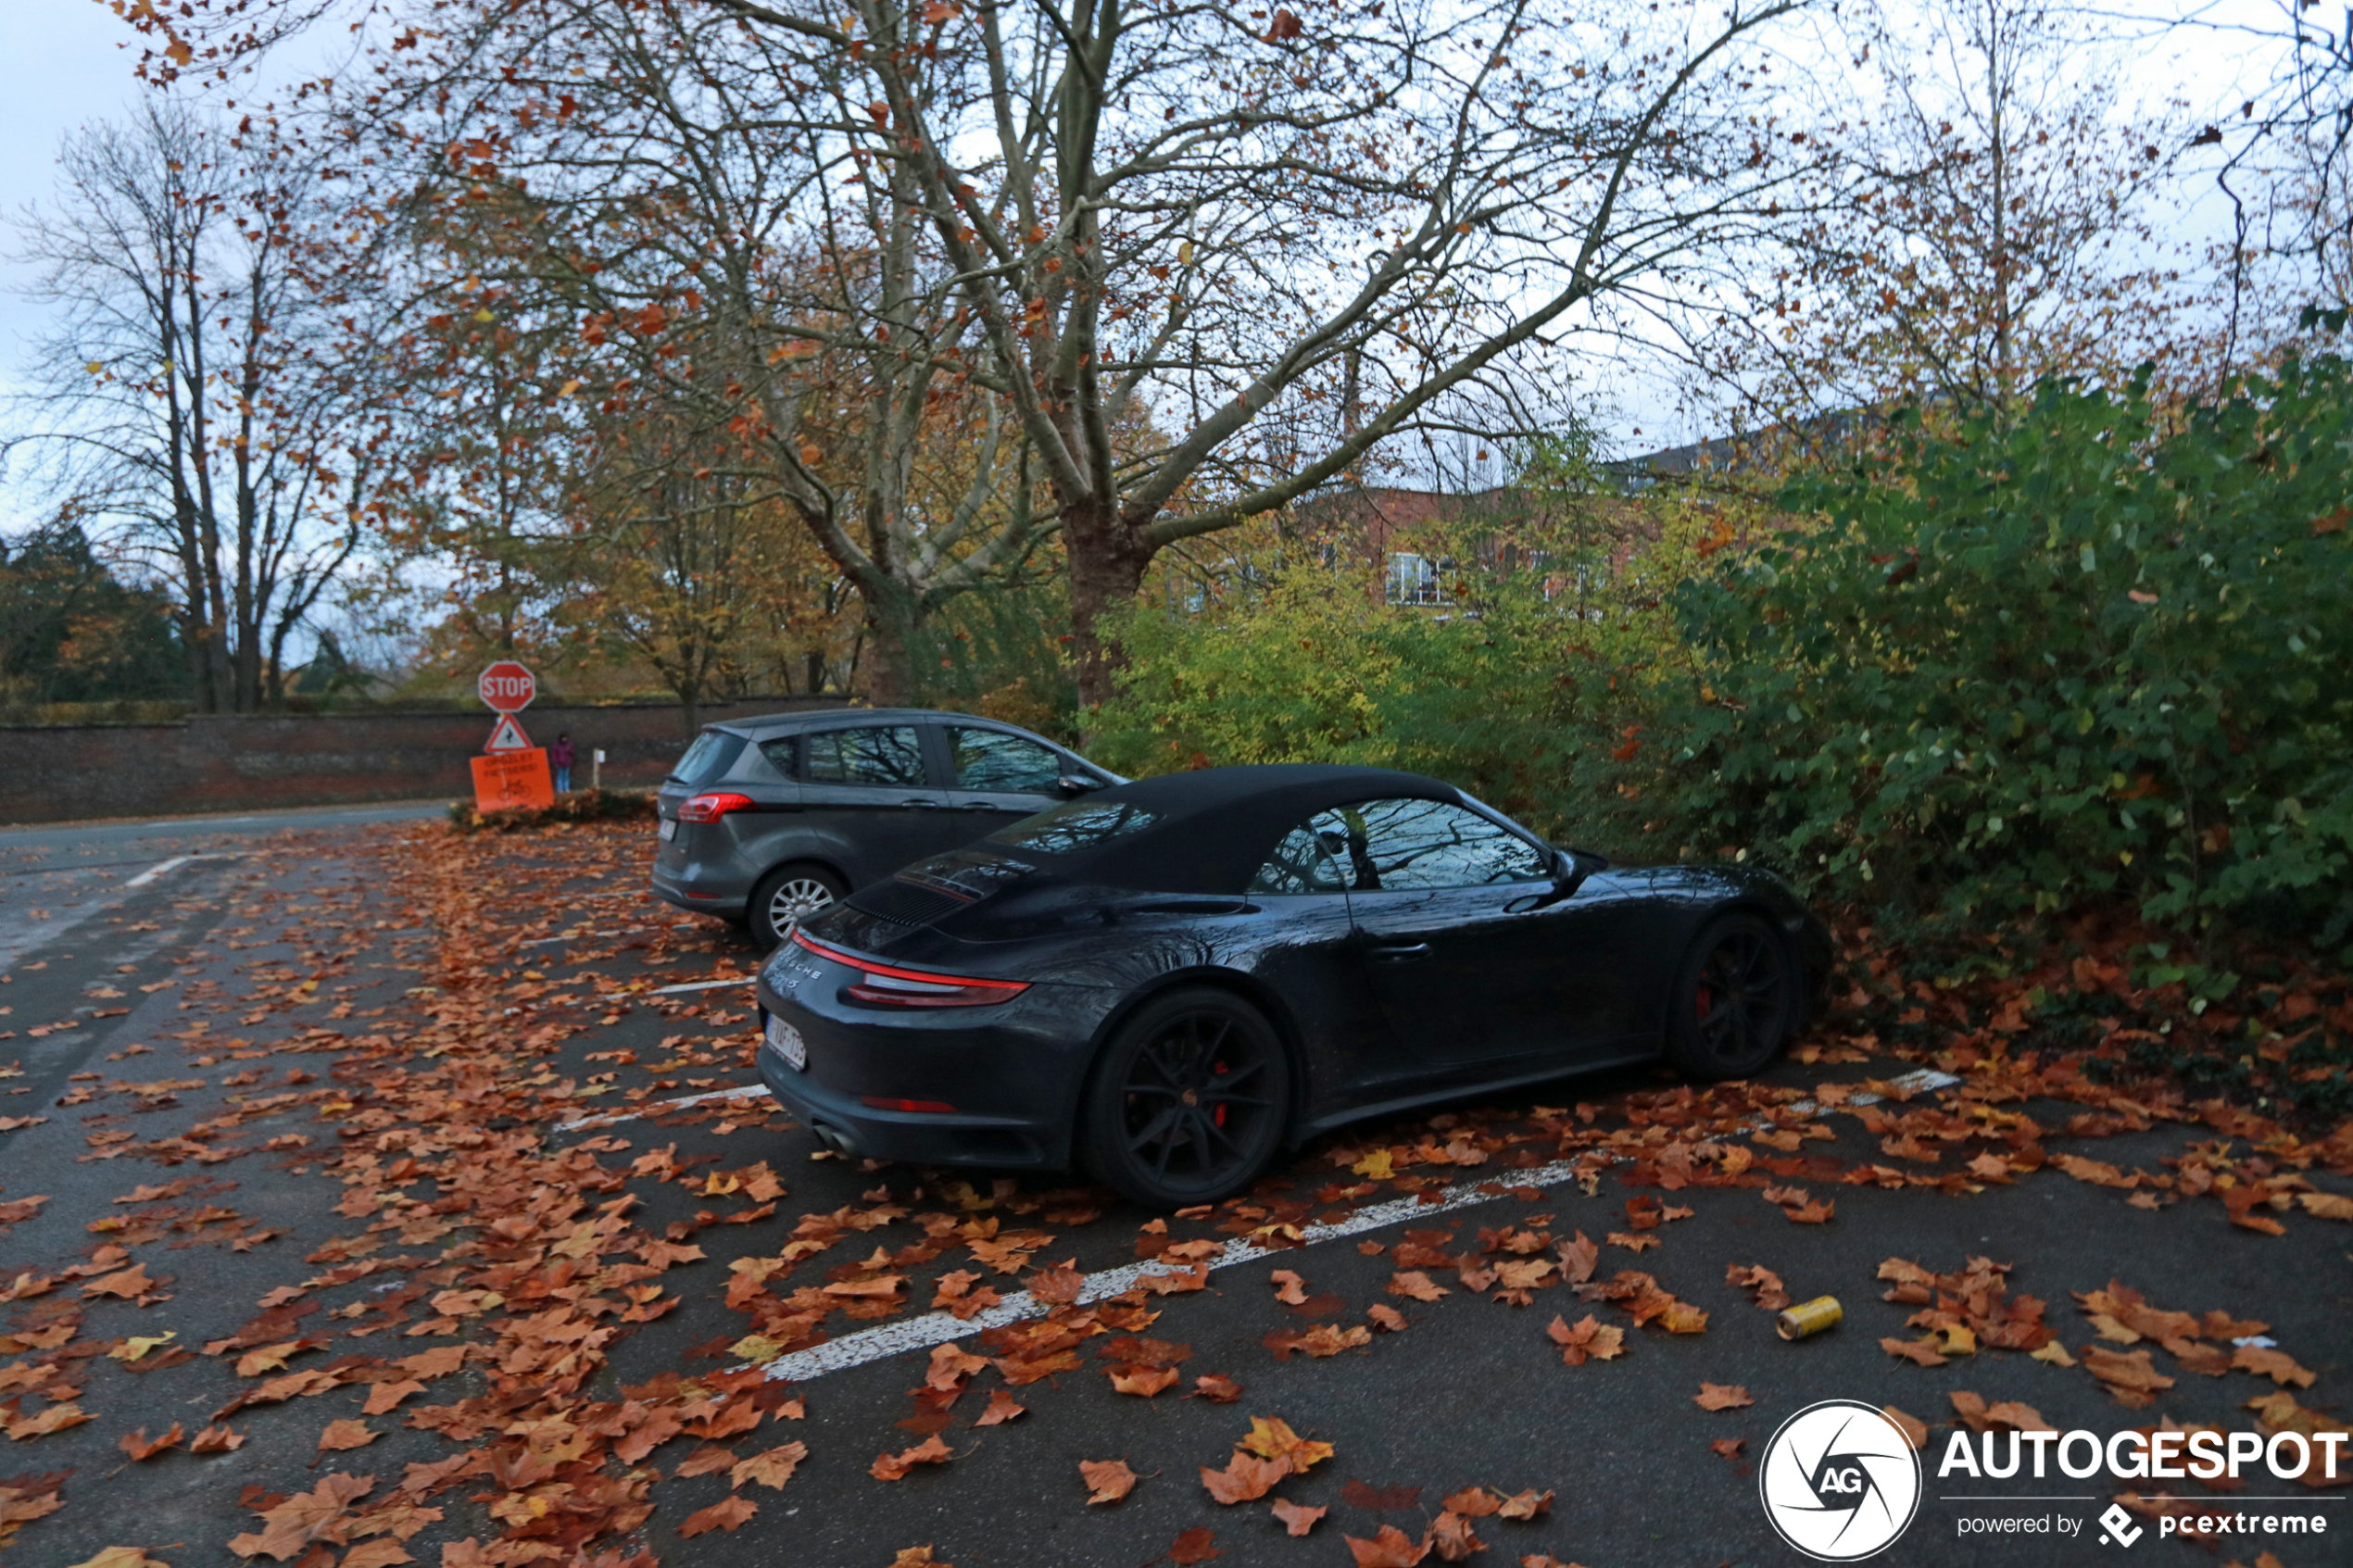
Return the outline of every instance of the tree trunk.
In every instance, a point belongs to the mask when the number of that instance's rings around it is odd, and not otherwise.
[[[1077,689],[1082,710],[1099,708],[1115,696],[1117,674],[1125,657],[1098,629],[1099,618],[1134,599],[1154,551],[1119,517],[1115,504],[1091,501],[1064,507],[1063,533],[1069,567],[1070,609]]]
[[[879,708],[906,706],[914,699],[916,683],[913,665],[913,647],[921,624],[921,609],[912,595],[888,590],[861,590],[866,608],[866,646],[870,655],[864,661],[858,684],[860,693],[870,705]]]

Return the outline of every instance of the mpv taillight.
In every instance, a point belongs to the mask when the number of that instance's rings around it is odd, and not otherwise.
[[[872,1005],[916,1008],[988,1006],[1008,1001],[1028,987],[1028,983],[953,975],[887,966],[818,942],[796,930],[793,939],[798,945],[824,959],[863,971],[862,980],[847,987],[847,996]]]
[[[692,797],[679,808],[677,818],[678,822],[699,823],[715,822],[731,812],[754,809],[756,803],[749,797],[736,793],[711,793]]]

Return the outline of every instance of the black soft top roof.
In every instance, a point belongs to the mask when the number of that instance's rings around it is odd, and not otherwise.
[[[1103,789],[1082,797],[1084,804],[1127,804],[1156,817],[1150,825],[1085,849],[1043,858],[1062,875],[1114,887],[1157,892],[1204,894],[1241,894],[1281,835],[1327,808],[1376,798],[1425,798],[1460,804],[1465,797],[1452,786],[1424,776],[1378,768],[1312,764],[1273,764],[1201,770],[1166,774]],[[1037,848],[1024,845],[1002,851],[1026,859]]]

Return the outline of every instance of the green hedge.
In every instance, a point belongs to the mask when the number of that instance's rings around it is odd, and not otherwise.
[[[1822,519],[1684,586],[1678,598],[1685,633],[1717,699],[1676,704],[1678,800],[1701,834],[1740,835],[1810,880],[1961,915],[2050,910],[2124,897],[2166,924],[2200,927],[2225,910],[2284,919],[2333,946],[2353,922],[2353,378],[2332,359],[2288,366],[2221,404],[2164,421],[2137,387],[2126,397],[2051,385],[2011,425],[1981,419],[1941,439],[1910,433],[1892,470],[1805,480],[1783,496],[1790,510]]]

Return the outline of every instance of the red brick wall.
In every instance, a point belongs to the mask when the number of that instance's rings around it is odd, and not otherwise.
[[[469,759],[480,752],[496,718],[483,712],[196,718],[172,723],[0,727],[0,822],[12,823],[472,796]],[[679,707],[666,704],[610,707],[533,707],[519,717],[534,743],[544,746],[568,731],[576,750],[574,787],[586,788],[594,748],[607,751],[602,781],[609,785],[643,786],[659,782],[690,739]],[[703,707],[705,721],[839,704],[833,700],[802,698]]]

